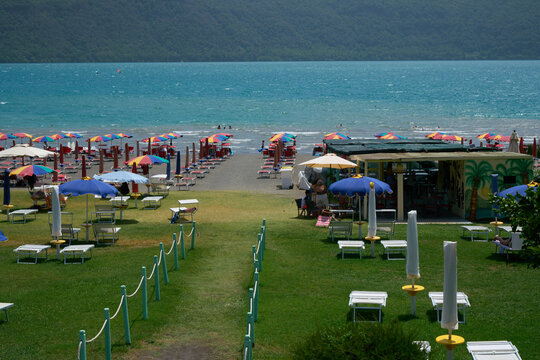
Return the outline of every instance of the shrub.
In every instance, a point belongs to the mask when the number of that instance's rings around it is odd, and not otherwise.
[[[333,326],[319,329],[296,347],[293,358],[297,360],[308,359],[323,359],[327,360],[338,359],[367,359],[390,360],[425,360],[427,355],[418,344],[412,343],[416,340],[414,332],[405,333],[399,322],[395,321],[387,324],[371,323],[349,323],[345,325]]]

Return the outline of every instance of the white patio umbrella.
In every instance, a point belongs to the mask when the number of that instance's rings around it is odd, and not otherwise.
[[[53,156],[54,152],[49,151],[42,149],[30,146],[27,144],[18,144],[10,148],[2,151],[0,151],[0,158],[5,157],[25,157],[23,156],[32,157],[38,157],[40,158],[48,156]]]
[[[321,167],[335,169],[339,169],[352,168],[357,166],[357,164],[345,159],[340,157],[333,153],[328,153],[328,154],[309,160],[298,165],[304,165],[312,167]]]
[[[61,225],[61,211],[59,197],[59,191],[58,186],[52,186],[51,190],[52,196],[51,208],[52,212],[52,222],[51,233],[52,237],[57,238],[62,236]]]
[[[374,241],[381,239],[376,236],[377,223],[376,212],[375,186],[372,181],[370,184],[369,196],[368,201],[369,206],[368,207],[368,233],[365,239],[371,242],[371,256],[375,258],[374,245]]]
[[[444,272],[443,295],[443,305],[441,323],[441,327],[449,330],[450,335],[452,330],[458,329],[457,297],[457,242],[444,241]]]
[[[416,210],[412,210],[408,212],[407,235],[407,249],[406,266],[407,278],[412,280],[413,287],[415,279],[420,278],[419,265],[418,237],[417,224],[417,214]]]

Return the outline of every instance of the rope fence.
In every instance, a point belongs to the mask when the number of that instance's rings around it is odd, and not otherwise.
[[[259,290],[259,274],[262,269],[262,261],[264,258],[264,254],[266,239],[266,219],[263,219],[262,225],[259,232],[258,237],[257,245],[253,245],[252,248],[254,280],[254,284],[252,288],[249,288],[249,311],[247,312],[246,331],[243,344],[242,352],[243,360],[253,360],[253,355],[252,351],[255,343],[255,329],[254,324],[257,320],[258,316]]]
[[[147,281],[152,279],[155,275],[154,282],[156,302],[160,300],[160,283],[159,268],[161,264],[164,284],[168,284],[168,274],[166,262],[166,257],[174,251],[174,270],[178,270],[179,266],[179,257],[185,260],[186,256],[185,246],[184,242],[185,238],[191,238],[191,250],[195,249],[195,237],[198,233],[195,220],[188,235],[184,232],[183,223],[179,227],[179,236],[175,233],[172,234],[172,243],[169,251],[165,253],[163,242],[160,242],[160,250],[158,255],[153,255],[153,266],[150,276],[146,277],[146,267],[142,266],[140,280],[136,289],[131,295],[126,294],[126,285],[121,285],[121,295],[120,302],[116,311],[111,318],[109,308],[104,308],[104,321],[98,333],[91,340],[86,340],[86,331],[80,329],[77,353],[77,360],[86,360],[86,345],[94,341],[104,334],[105,348],[105,360],[111,360],[111,335],[110,324],[111,320],[115,319],[122,308],[123,318],[125,343],[129,345],[131,341],[128,306],[127,299],[134,296],[141,290],[142,306],[142,314],[143,320],[148,320]],[[180,255],[178,251],[178,245],[181,249]]]

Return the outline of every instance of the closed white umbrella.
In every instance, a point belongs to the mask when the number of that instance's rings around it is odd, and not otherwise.
[[[368,233],[365,239],[371,242],[371,256],[373,257],[375,256],[374,247],[374,241],[381,239],[376,236],[377,223],[376,214],[376,197],[375,186],[373,182],[370,182],[370,186],[368,204],[369,204],[368,209]]]
[[[51,206],[52,214],[52,222],[51,235],[56,238],[62,236],[61,225],[61,211],[59,197],[59,191],[58,186],[54,186],[51,188],[52,198]]]
[[[332,153],[328,153],[328,154],[309,160],[298,165],[304,165],[312,167],[318,167],[325,168],[338,169],[353,168],[357,166],[357,164],[345,159],[338,156]]]
[[[419,265],[418,237],[417,224],[417,214],[416,210],[412,210],[408,212],[407,235],[407,251],[406,266],[407,278],[412,280],[413,285],[415,279],[420,278]]]
[[[448,331],[458,329],[457,295],[457,242],[444,241],[444,273],[443,296],[443,305],[441,323],[441,327],[450,330]]]

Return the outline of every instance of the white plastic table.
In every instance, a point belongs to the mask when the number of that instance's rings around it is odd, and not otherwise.
[[[38,209],[21,209],[10,212],[9,215],[11,218],[11,223],[26,223],[28,214],[29,215],[34,215],[34,218],[36,218],[36,214],[38,213]],[[15,221],[15,216],[22,218],[22,221]]]
[[[143,209],[157,209],[157,207],[161,205],[161,200],[164,198],[160,196],[149,196],[151,197],[146,197],[142,199],[143,205]]]

